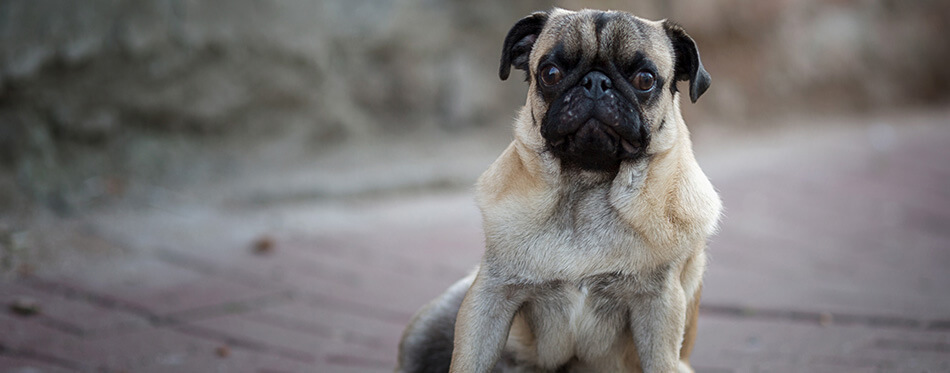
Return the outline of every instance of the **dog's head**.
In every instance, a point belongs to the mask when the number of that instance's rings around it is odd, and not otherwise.
[[[550,11],[531,14],[516,23],[505,38],[499,74],[503,81],[509,77],[511,65],[526,72],[529,84],[528,103],[532,123],[540,135],[545,147],[561,160],[562,165],[595,171],[616,171],[623,160],[636,159],[669,148],[676,131],[674,121],[681,121],[678,108],[676,81],[689,81],[689,97],[694,103],[710,85],[710,77],[702,65],[696,45],[680,26],[667,21],[648,21],[624,12],[587,10],[575,12],[556,8]]]

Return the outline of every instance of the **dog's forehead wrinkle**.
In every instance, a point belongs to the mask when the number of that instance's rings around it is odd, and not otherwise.
[[[584,58],[590,58],[597,48],[591,48],[590,43],[596,40],[595,29],[590,20],[591,13],[587,12],[572,12],[574,13],[561,14],[550,22],[551,26],[544,32],[545,36],[554,40],[567,41],[564,45],[566,53]],[[548,46],[554,42],[547,42]]]
[[[562,16],[556,26],[551,28],[552,36],[559,39],[566,39],[572,42],[565,46],[575,55],[597,63],[606,64],[622,64],[632,59],[638,54],[645,55],[651,60],[660,60],[662,55],[669,54],[670,47],[656,42],[662,31],[654,24],[626,12],[584,10],[583,11]],[[672,65],[672,61],[656,61],[657,68],[665,73],[667,65]]]
[[[665,43],[660,41],[667,39],[661,22],[650,21],[625,12],[591,10],[587,9],[575,12],[559,9],[555,9],[536,46],[538,56],[543,56],[551,52],[555,44],[563,42],[564,52],[576,60],[599,61],[608,61],[620,64],[638,52],[644,53],[655,64],[662,76],[672,75],[672,47],[669,41]]]
[[[613,22],[610,26],[611,32],[610,44],[604,43],[600,48],[616,53],[615,60],[628,60],[643,56],[647,60],[652,61],[662,75],[667,75],[668,68],[672,66],[672,50],[669,42],[663,43],[667,39],[661,27],[655,23],[626,13],[621,16],[622,21]],[[620,40],[620,44],[612,43]]]
[[[599,12],[594,16],[595,32],[599,38],[604,28],[610,20],[609,12]]]

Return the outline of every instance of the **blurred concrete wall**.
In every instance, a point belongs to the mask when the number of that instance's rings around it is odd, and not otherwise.
[[[533,10],[556,6],[624,9],[651,18],[674,18],[696,38],[714,84],[699,105],[686,105],[690,115],[703,114],[729,121],[744,121],[777,113],[857,111],[945,103],[950,81],[950,44],[943,39],[950,29],[950,1],[853,0],[732,0],[532,1],[392,0],[259,1],[135,0],[90,1],[52,0],[7,0],[0,3],[0,165],[15,177],[0,180],[0,207],[6,191],[20,191],[53,205],[66,205],[93,185],[108,191],[112,175],[186,178],[220,171],[221,161],[197,168],[195,159],[204,149],[239,158],[244,149],[276,137],[294,136],[315,149],[359,136],[383,136],[423,130],[452,131],[467,128],[504,128],[523,99],[524,87],[516,82],[498,82],[497,65],[502,37],[517,19]]]
[[[950,29],[950,2],[937,0],[913,1],[885,0],[792,0],[766,1],[742,0],[691,1],[674,1],[672,16],[685,24],[699,42],[711,67],[719,76],[714,108],[736,116],[754,116],[772,113],[866,111],[945,103],[950,85],[950,71],[943,67],[950,56],[950,44],[942,39]]]

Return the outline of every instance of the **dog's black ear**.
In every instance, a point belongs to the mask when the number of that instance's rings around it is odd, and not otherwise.
[[[518,69],[529,71],[529,57],[533,46],[538,36],[541,32],[548,18],[547,12],[536,12],[518,21],[509,31],[504,41],[503,49],[500,64],[499,75],[502,80],[506,80],[509,76],[510,72],[510,66],[513,65]]]
[[[711,77],[704,68],[701,61],[698,49],[694,41],[685,31],[682,27],[675,23],[668,21],[664,21],[664,28],[668,36],[671,40],[674,51],[674,60],[675,64],[674,81],[689,80],[690,84],[690,98],[693,103],[707,90],[711,82]]]

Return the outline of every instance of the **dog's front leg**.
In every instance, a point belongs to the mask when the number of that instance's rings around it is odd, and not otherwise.
[[[631,323],[634,339],[640,358],[643,371],[649,373],[663,372],[664,373],[679,371],[679,355],[684,333],[686,318],[686,299],[684,290],[678,278],[673,275],[673,271],[668,271],[661,282],[661,289],[636,296],[631,307]]]
[[[455,337],[450,372],[456,373],[465,372],[490,372],[494,367],[505,345],[515,312],[520,308],[526,298],[526,290],[520,286],[507,284],[487,274],[483,266],[465,297],[459,311],[455,327]]]

